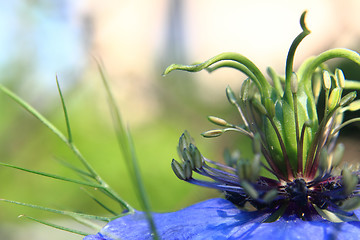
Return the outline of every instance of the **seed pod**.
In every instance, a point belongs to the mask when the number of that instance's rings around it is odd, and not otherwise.
[[[242,180],[241,185],[246,193],[253,199],[258,199],[259,195],[259,194],[256,190],[251,184],[246,181],[243,181]]]
[[[266,98],[265,101],[265,107],[270,119],[274,118],[275,114],[275,105],[273,101],[269,98]]]
[[[263,115],[267,115],[267,111],[265,107],[257,100],[254,98],[252,102],[253,105],[258,112]]]
[[[234,93],[230,87],[231,86],[227,86],[226,91],[226,95],[229,102],[233,105],[235,105],[237,101],[237,100]]]
[[[260,174],[260,153],[256,154],[255,155],[252,162],[251,163],[251,170],[248,172],[250,172],[249,179],[251,182],[255,182],[259,178]]]
[[[223,119],[213,116],[209,116],[208,119],[211,122],[217,125],[227,127],[225,126],[229,126],[229,124]]]
[[[248,77],[243,83],[241,87],[240,93],[240,97],[243,101],[247,101],[247,100],[249,96],[250,87],[251,81]]]
[[[266,203],[270,203],[277,197],[278,193],[279,192],[275,189],[273,189],[267,192],[266,193],[263,198],[263,201]]]
[[[220,129],[215,129],[217,130],[210,130],[205,132],[201,134],[202,136],[208,138],[217,137],[223,134],[224,131]]]
[[[323,81],[324,87],[327,91],[328,90],[331,88],[331,77],[328,71],[324,70],[326,71],[323,71]]]
[[[341,94],[341,89],[337,87],[338,88],[334,88],[331,93],[328,100],[328,110],[331,111],[337,106],[340,100]]]
[[[296,94],[298,90],[298,78],[295,72],[293,72],[291,76],[290,83],[291,88],[291,92],[294,94]]]
[[[337,68],[335,71],[336,82],[338,87],[343,88],[345,87],[345,77],[342,70]]]
[[[229,149],[225,149],[224,154],[224,159],[226,164],[231,167],[236,166],[237,166],[237,164],[240,159],[240,151],[238,150],[236,150],[232,152],[231,153]]]
[[[347,195],[351,194],[355,189],[358,182],[358,178],[356,175],[352,174],[350,170],[348,168],[344,168],[342,171],[341,176],[342,174],[342,182],[344,189],[344,194]]]
[[[321,90],[321,83],[322,77],[320,72],[315,72],[317,73],[314,73],[312,81],[312,85],[314,97],[317,103],[317,100],[320,94]]]
[[[340,143],[339,142],[335,148],[332,154],[332,158],[331,167],[333,168],[337,167],[340,163],[343,157],[345,151],[345,147],[344,144]]]
[[[343,107],[347,106],[348,105],[355,99],[357,94],[356,95],[356,91],[352,91],[354,92],[351,92],[344,96],[340,101],[340,106]]]
[[[349,198],[345,200],[341,203],[340,208],[345,211],[352,211],[360,207],[360,198],[359,196],[356,196]]]
[[[196,146],[193,153],[192,152],[192,157],[195,167],[195,169],[200,169],[202,167],[203,163],[202,157],[200,152]]]
[[[328,156],[328,152],[326,148],[322,148],[320,154],[319,170],[322,172],[327,171],[330,167],[330,162]]]
[[[179,139],[178,149],[179,151],[179,155],[182,156],[182,151],[186,148],[188,147],[187,142],[185,138],[184,132]]]
[[[175,160],[173,158],[171,165],[171,166],[173,170],[173,171],[177,177],[181,180],[185,180],[186,179],[185,176],[183,166]]]
[[[236,166],[238,178],[241,180],[246,180],[246,162],[244,160],[240,160],[237,162],[237,166]]]
[[[259,133],[255,133],[252,143],[253,148],[253,152],[256,154],[262,153],[261,152],[261,148],[262,144],[261,141],[261,137]]]
[[[353,101],[353,102],[349,104],[348,109],[350,111],[356,111],[360,110],[360,98],[359,100]]]
[[[185,180],[187,180],[191,178],[192,176],[192,170],[191,163],[190,161],[186,161],[184,165],[184,170],[183,170],[184,172]]]
[[[195,165],[193,161],[189,151],[188,149],[184,149],[183,153],[182,151],[182,156],[185,163],[188,162],[190,163],[191,169],[194,169],[195,167]]]

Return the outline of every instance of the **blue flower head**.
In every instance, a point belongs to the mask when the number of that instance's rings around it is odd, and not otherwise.
[[[302,31],[291,45],[286,62],[285,77],[277,74],[270,67],[267,72],[271,78],[272,85],[254,64],[244,56],[236,53],[222,53],[202,63],[194,65],[181,65],[173,64],[166,69],[165,75],[174,70],[197,71],[205,69],[211,71],[224,67],[231,67],[239,70],[248,76],[237,95],[229,86],[226,90],[226,97],[239,113],[241,124],[232,124],[223,119],[211,116],[209,120],[221,128],[202,133],[205,138],[217,137],[228,131],[236,131],[252,139],[254,156],[251,160],[243,159],[235,154],[225,153],[225,164],[213,161],[202,155],[190,135],[186,132],[179,138],[178,151],[181,161],[173,160],[171,166],[178,179],[194,184],[219,190],[224,193],[226,199],[212,199],[172,213],[154,214],[153,217],[159,236],[165,239],[304,239],[319,235],[318,239],[356,239],[360,232],[358,217],[360,213],[353,210],[360,206],[359,183],[359,171],[352,172],[345,164],[340,170],[339,165],[344,152],[344,145],[335,143],[340,129],[347,125],[360,119],[356,118],[343,122],[343,116],[346,111],[356,111],[360,109],[360,102],[356,99],[356,91],[343,95],[343,89],[359,88],[359,82],[347,80],[340,69],[331,72],[324,62],[334,58],[346,58],[360,65],[360,57],[358,53],[345,49],[332,49],[306,60],[295,73],[293,69],[293,61],[296,49],[302,40],[310,33],[305,24],[305,11],[300,20]],[[136,212],[111,222],[96,235],[84,237],[86,240],[95,239],[152,239],[144,213]],[[323,103],[324,107],[319,107],[318,102]],[[210,180],[203,180],[199,175],[203,176]]]

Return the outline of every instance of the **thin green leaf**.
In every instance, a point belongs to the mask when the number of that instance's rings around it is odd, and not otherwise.
[[[20,167],[0,162],[0,165],[6,167],[12,168],[23,171],[39,175],[43,176],[60,180],[82,185],[97,188],[102,188],[105,186],[96,183],[86,182],[61,176],[53,174],[43,172],[39,171],[32,170],[25,168]]]
[[[59,130],[48,120],[40,113],[25,101],[18,96],[14,93],[4,86],[0,84],[0,91],[1,91],[11,98],[36,118],[48,128],[64,142],[85,167],[89,172],[92,176],[100,185],[95,185],[97,187],[101,186],[105,193],[112,198],[118,202],[126,209],[131,213],[135,211],[133,207],[132,207],[119,196],[96,172],[73,143],[69,139],[65,137],[63,133]],[[63,180],[67,181],[66,178],[55,176],[59,178],[57,179],[63,178]],[[88,185],[90,184],[83,184],[83,182],[77,181],[79,184]],[[39,172],[37,174],[46,176],[47,175]],[[65,111],[65,117],[68,121],[67,113]],[[71,135],[69,124],[67,128]],[[14,165],[13,168],[17,168]],[[27,171],[29,170],[21,169]],[[90,186],[95,186],[94,184]],[[63,100],[62,96],[61,97],[63,102]],[[64,101],[63,104],[65,105]]]
[[[85,189],[82,188],[83,191],[92,199],[98,204],[102,207],[107,211],[115,216],[118,216],[119,214],[112,210],[96,198],[95,196]]]
[[[77,174],[85,179],[85,177],[91,178],[95,179],[94,178],[92,175],[85,171],[74,166],[68,162],[64,160],[57,158],[54,159],[62,165],[68,168],[77,173]]]
[[[72,142],[69,142],[68,138],[66,138],[62,132],[57,128],[48,120],[40,113],[25,101],[18,96],[14,93],[4,86],[0,84],[0,90],[5,93],[5,94],[11,98],[36,118],[48,128],[56,135],[58,136],[58,138],[68,145],[68,146],[93,176],[99,176],[82,155],[80,152]]]
[[[92,220],[97,220],[106,222],[110,222],[112,219],[113,218],[97,216],[93,215],[86,214],[73,212],[69,211],[65,211],[41,206],[31,204],[19,202],[5,199],[0,199],[0,201],[6,202],[22,206],[24,206],[28,207],[45,211],[49,212],[63,215],[71,217],[80,217]]]
[[[102,227],[102,226],[99,225],[94,223],[91,221],[87,219],[80,216],[72,216],[74,220],[75,220],[83,225],[95,230],[97,232],[101,231]]]
[[[71,131],[69,118],[67,112],[65,101],[63,97],[63,96],[58,79],[58,77],[56,74],[56,81],[58,90],[62,105],[65,119],[67,129],[68,137],[68,142],[71,143],[72,143],[72,136]]]
[[[90,233],[88,233],[80,231],[70,228],[69,228],[55,224],[45,221],[41,220],[31,217],[25,215],[21,215],[18,217],[24,217],[31,220],[42,224],[48,226],[61,230],[76,234],[84,236],[90,235]]]

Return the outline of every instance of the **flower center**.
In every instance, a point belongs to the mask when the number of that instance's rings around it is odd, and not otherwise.
[[[285,190],[288,195],[289,199],[299,205],[304,206],[307,204],[308,200],[308,190],[307,185],[304,179],[300,178],[301,179],[296,179],[291,182],[288,182],[285,188]]]

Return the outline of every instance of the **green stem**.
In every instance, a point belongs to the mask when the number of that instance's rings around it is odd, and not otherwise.
[[[297,36],[290,47],[287,57],[286,63],[285,74],[285,98],[287,99],[288,103],[292,103],[291,92],[291,85],[290,87],[291,76],[293,72],[293,68],[294,56],[297,48],[300,43],[310,32],[307,28],[305,22],[305,17],[307,12],[305,10],[301,16],[300,23],[303,31]]]
[[[335,58],[344,58],[352,61],[360,65],[360,55],[356,52],[348,49],[340,48],[335,48],[337,49],[332,49],[324,52],[319,55],[316,57],[310,62],[305,66],[303,78],[300,79],[300,81],[304,81],[306,83],[310,81],[311,81],[311,76],[316,69],[318,67],[323,63],[328,60]],[[352,88],[351,85],[355,86],[355,88],[359,88],[359,84],[354,84],[354,81],[346,81],[347,83],[346,88]]]
[[[165,70],[163,75],[167,74],[174,70],[181,70],[195,72],[202,70],[217,62],[225,60],[229,60],[234,61],[243,65],[257,78],[253,79],[259,90],[262,96],[267,97],[271,96],[272,87],[268,82],[264,76],[254,63],[244,56],[240,54],[231,52],[226,52],[218,55],[202,63],[193,65],[184,65],[172,64]]]
[[[360,89],[360,81],[348,80],[345,81],[345,87],[343,88],[348,89]]]
[[[113,116],[117,139],[127,166],[137,190],[141,203],[144,209],[150,228],[152,232],[152,235],[155,240],[160,239],[156,229],[155,223],[152,216],[150,205],[145,189],[143,182],[141,178],[140,169],[138,165],[134,146],[129,130],[125,128],[117,105],[106,77],[103,68],[98,61],[98,66],[105,89],[109,98],[110,104],[110,109]]]
[[[258,81],[257,80],[254,74],[245,66],[244,65],[237,62],[227,61],[223,61],[225,62],[221,62],[212,67],[207,67],[206,70],[210,73],[220,68],[229,67],[227,68],[232,68],[238,70],[246,75],[254,81]]]
[[[354,118],[352,119],[351,119],[343,123],[335,128],[334,129],[332,133],[331,133],[333,137],[340,129],[341,129],[346,126],[352,123],[356,122],[360,122],[360,118]]]
[[[7,202],[13,204],[19,205],[32,208],[54,213],[68,216],[73,217],[80,217],[92,220],[97,220],[106,222],[110,222],[112,219],[112,218],[86,214],[81,213],[77,213],[68,211],[64,211],[50,208],[36,205],[19,202],[10,200],[2,199],[0,199],[0,201]]]

